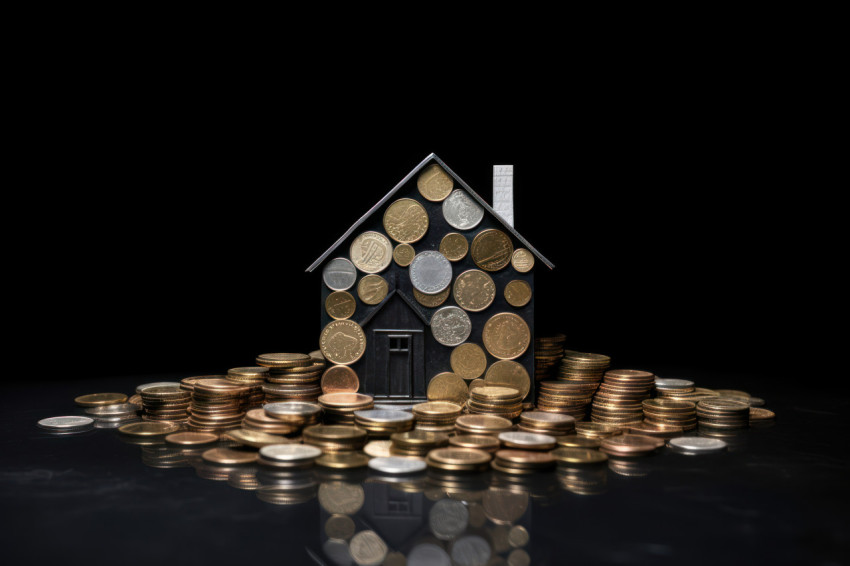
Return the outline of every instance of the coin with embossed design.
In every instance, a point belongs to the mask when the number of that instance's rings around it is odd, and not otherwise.
[[[451,261],[458,261],[462,259],[466,256],[469,246],[467,239],[461,234],[454,232],[452,232],[445,235],[442,239],[438,250],[448,259]]]
[[[487,364],[486,354],[476,343],[465,343],[456,347],[452,352],[450,359],[450,363],[453,371],[462,378],[468,380],[475,379],[481,376],[485,371]]]
[[[454,228],[460,230],[470,230],[479,224],[483,218],[484,214],[484,210],[469,194],[459,189],[454,191],[443,203],[442,207],[443,211],[443,215],[447,223]]]
[[[491,305],[496,295],[496,287],[492,278],[486,273],[476,269],[472,269],[458,275],[453,287],[453,292],[455,300],[459,306],[465,310],[473,312],[479,312],[484,310]]]
[[[514,388],[518,390],[523,398],[530,392],[530,378],[526,368],[517,362],[510,360],[501,360],[491,365],[486,374],[484,379],[487,385],[502,385]]]
[[[383,218],[383,225],[386,232],[392,239],[400,243],[412,243],[420,240],[427,231],[429,223],[428,215],[424,207],[414,199],[404,198],[392,203],[387,209]]]
[[[524,280],[512,280],[505,286],[504,294],[506,301],[512,306],[519,308],[525,306],[531,301],[532,291],[530,284]]]
[[[471,247],[471,255],[474,262],[477,266],[486,271],[497,271],[503,268],[510,262],[513,252],[513,246],[509,237],[502,231],[495,229],[487,229],[478,233],[473,240]]]
[[[415,250],[410,244],[398,244],[393,251],[393,258],[398,265],[402,267],[406,267],[410,265],[415,256]]]
[[[433,295],[429,295],[421,292],[414,288],[413,291],[414,298],[422,305],[429,308],[434,308],[443,304],[451,293],[451,285],[443,291]]]
[[[417,181],[417,186],[423,197],[432,202],[439,202],[444,200],[451,192],[454,186],[453,178],[441,168],[439,164],[434,163],[423,170],[419,175]]]
[[[324,373],[321,379],[321,384],[322,392],[326,394],[330,393],[349,392],[357,392],[359,388],[359,380],[356,372],[347,366],[341,365],[335,365],[327,369]]]
[[[326,286],[332,290],[339,291],[343,291],[352,287],[356,280],[356,270],[354,265],[348,259],[342,258],[334,258],[327,263],[323,270],[322,277]]]
[[[440,253],[436,251],[424,251],[416,255],[409,268],[409,274],[411,282],[414,288],[425,294],[436,294],[444,290],[450,285],[452,277],[452,268],[450,262]]]
[[[528,273],[534,266],[535,261],[534,256],[527,248],[517,248],[513,253],[511,259],[511,263],[515,270],[521,273]]]
[[[379,275],[372,274],[363,277],[358,284],[357,289],[358,295],[363,303],[370,305],[375,305],[381,302],[387,296],[388,290],[388,284],[386,280]]]
[[[503,359],[513,359],[518,357],[526,351],[530,343],[531,337],[531,332],[526,322],[516,314],[503,312],[494,315],[486,322],[482,334],[482,340],[487,351],[496,358]]]
[[[365,334],[359,324],[350,320],[336,320],[329,323],[323,330],[320,336],[320,349],[327,360],[335,364],[346,365],[353,363],[360,359],[366,350],[366,339]]]
[[[460,406],[464,406],[469,395],[469,391],[465,382],[458,376],[451,372],[443,372],[433,377],[428,384],[427,393],[427,397],[429,401],[449,401],[455,403]]]
[[[353,296],[349,293],[345,291],[336,291],[329,294],[325,302],[325,308],[328,315],[335,319],[341,320],[349,318],[354,314],[356,307],[356,302]]]
[[[352,262],[357,268],[366,273],[377,273],[382,271],[388,267],[392,259],[392,253],[393,249],[389,239],[382,234],[374,231],[368,231],[361,234],[355,238],[350,247],[350,257]]]
[[[435,312],[431,319],[431,328],[434,338],[440,343],[447,346],[456,346],[466,341],[470,334],[472,326],[470,318],[465,311],[458,307],[454,306],[447,306],[441,308]]]

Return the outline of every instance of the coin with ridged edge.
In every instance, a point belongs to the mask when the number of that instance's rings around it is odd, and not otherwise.
[[[429,224],[429,218],[426,210],[418,201],[407,198],[402,198],[392,203],[386,210],[383,217],[383,225],[386,232],[396,242],[409,244],[421,240],[427,231]]]

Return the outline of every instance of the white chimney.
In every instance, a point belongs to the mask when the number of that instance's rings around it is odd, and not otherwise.
[[[512,228],[514,224],[513,201],[513,165],[493,165],[493,208]]]

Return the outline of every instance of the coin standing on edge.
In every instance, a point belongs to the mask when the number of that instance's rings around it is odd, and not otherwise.
[[[328,288],[334,291],[345,291],[349,289],[354,285],[357,276],[354,264],[349,260],[345,258],[334,258],[327,263],[324,268],[322,274],[323,281]]]
[[[330,393],[349,392],[357,392],[359,388],[359,380],[355,371],[346,365],[334,365],[327,369],[324,373],[321,379],[321,387],[324,394]]]

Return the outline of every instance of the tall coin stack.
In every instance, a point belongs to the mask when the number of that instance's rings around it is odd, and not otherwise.
[[[644,417],[642,401],[648,399],[655,382],[655,375],[649,372],[637,370],[610,370],[605,373],[602,383],[594,396],[591,412],[591,421],[617,425],[624,425],[642,422]]]
[[[425,457],[428,453],[431,450],[448,444],[448,435],[443,433],[439,433],[416,430],[406,432],[391,434],[392,445],[390,450],[393,455]]]
[[[318,402],[324,411],[324,422],[330,424],[355,424],[355,411],[367,410],[374,408],[374,400],[372,396],[358,393],[329,393],[319,397]]]
[[[746,400],[721,397],[702,400],[697,404],[696,413],[700,429],[720,429],[729,430],[744,429],[749,427],[749,419],[750,407]]]
[[[412,410],[415,420],[415,429],[424,431],[450,433],[454,431],[455,423],[458,417],[461,416],[462,410],[461,406],[451,402],[441,401],[434,401],[417,404],[413,406]]]
[[[365,430],[368,434],[369,438],[387,438],[392,434],[398,432],[403,432],[413,429],[414,417],[411,413],[404,411],[381,409],[355,410],[355,425],[359,428]]]
[[[558,334],[552,337],[543,337],[535,339],[535,348],[534,352],[535,362],[534,380],[539,381],[554,378],[556,374],[559,363],[564,353],[564,347],[566,340],[566,336],[562,334]]]
[[[197,432],[219,432],[239,427],[244,416],[250,388],[226,379],[210,378],[203,378],[195,381],[191,395],[190,416],[188,422],[189,430]]]
[[[642,403],[644,418],[645,422],[660,429],[681,427],[685,431],[689,431],[695,429],[697,425],[696,406],[693,402],[659,398],[654,399],[646,399]]]
[[[541,393],[543,404],[539,409],[550,412],[559,412],[571,415],[578,420],[583,420],[586,416],[587,407],[591,402],[593,394],[596,390],[605,372],[610,365],[610,357],[602,354],[577,352],[572,350],[564,350],[558,374],[557,385],[553,384],[541,389]]]
[[[362,449],[367,439],[367,431],[354,426],[342,425],[321,425],[314,425],[306,428],[301,432],[304,443],[316,446],[321,449],[323,453],[329,453],[353,451],[357,451]]]
[[[508,419],[516,419],[522,412],[522,393],[515,388],[504,386],[481,386],[470,390],[470,397],[467,403],[469,413],[476,414],[494,415]]]
[[[184,422],[188,417],[188,411],[192,394],[176,386],[156,386],[147,387],[140,392],[143,410],[142,418],[146,420]]]
[[[589,383],[580,383],[566,382],[562,380],[541,381],[538,386],[537,410],[549,413],[559,413],[571,416],[577,420],[582,420],[586,417],[587,407],[591,404],[593,396],[598,386],[597,382]]]
[[[325,361],[306,354],[294,353],[272,353],[259,355],[255,360],[259,366],[267,367],[269,371],[265,377],[266,383],[263,387],[266,402],[295,401],[316,401],[322,392],[320,382],[325,365]]]
[[[245,386],[249,388],[246,403],[246,410],[262,406],[264,400],[263,385],[269,372],[269,368],[256,366],[254,367],[242,367],[229,369],[227,375],[227,379],[234,382]]]

